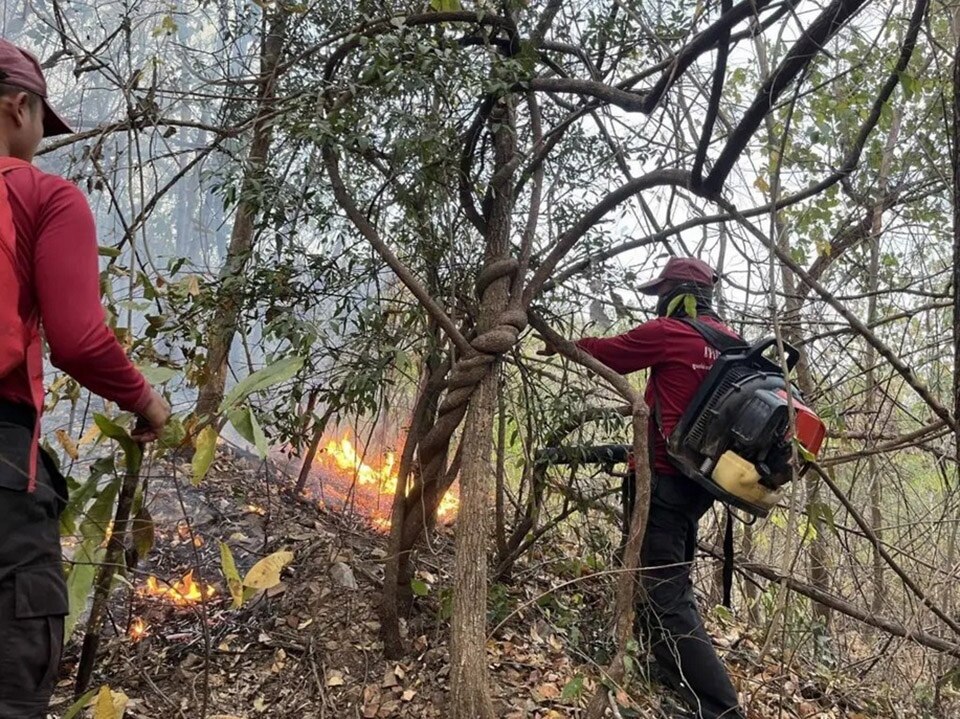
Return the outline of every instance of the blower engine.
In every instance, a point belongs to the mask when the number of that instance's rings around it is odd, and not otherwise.
[[[696,481],[719,499],[754,515],[764,518],[781,497],[780,488],[793,478],[791,439],[800,444],[800,474],[806,471],[809,460],[819,453],[825,434],[825,425],[813,411],[803,404],[799,391],[785,378],[780,366],[763,355],[777,342],[771,337],[752,346],[728,349],[720,355],[667,440],[668,451],[674,464],[687,476]],[[788,369],[792,371],[799,358],[799,351],[784,342]],[[790,433],[789,406],[792,402],[795,414],[795,436]]]

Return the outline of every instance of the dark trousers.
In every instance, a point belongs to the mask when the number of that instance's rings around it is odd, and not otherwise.
[[[696,483],[684,477],[659,475],[653,478],[648,524],[642,551],[642,579],[647,599],[639,614],[640,624],[649,641],[650,649],[668,685],[680,692],[695,711],[698,719],[741,719],[745,716],[739,707],[737,694],[706,632],[696,603],[691,576],[691,569],[696,547],[699,520],[713,503],[713,497]]]
[[[28,493],[29,462],[33,433],[31,428],[0,420],[0,719],[43,719],[57,680],[58,668],[63,642],[64,617],[68,612],[66,587],[62,567],[59,531],[59,518],[66,492],[65,482],[47,457],[37,463],[35,492]]]

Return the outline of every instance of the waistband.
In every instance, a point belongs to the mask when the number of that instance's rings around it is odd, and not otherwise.
[[[28,429],[33,430],[36,423],[36,413],[34,409],[27,405],[12,402],[4,400],[0,400],[0,422],[4,422],[21,426]]]

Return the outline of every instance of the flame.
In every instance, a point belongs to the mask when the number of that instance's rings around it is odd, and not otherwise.
[[[156,577],[152,575],[148,577],[145,588],[141,592],[146,595],[164,598],[179,606],[185,606],[197,603],[215,596],[216,588],[209,585],[203,587],[193,580],[193,570],[189,570],[182,579],[169,586],[161,586]]]
[[[343,493],[343,504],[355,500],[365,514],[369,514],[373,525],[384,532],[390,528],[390,510],[398,482],[399,469],[396,452],[386,451],[379,456],[369,456],[364,452],[358,450],[348,431],[338,438],[330,439],[323,445],[324,451],[318,455],[317,462],[326,470],[325,479],[330,480],[333,476],[356,482],[357,488],[349,487]],[[442,520],[452,519],[456,514],[460,502],[454,493],[449,492],[442,498],[438,511],[438,517]],[[324,489],[328,488],[326,480]]]
[[[129,631],[129,635],[134,642],[138,642],[146,636],[149,628],[142,618],[137,617],[132,620]]]

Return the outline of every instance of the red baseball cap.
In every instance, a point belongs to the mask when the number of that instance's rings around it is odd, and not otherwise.
[[[684,282],[690,282],[707,285],[713,285],[720,279],[715,270],[706,263],[696,258],[676,257],[671,257],[658,277],[640,285],[638,289],[645,294],[652,295],[658,294],[664,283],[669,281]]]
[[[40,64],[33,54],[5,40],[0,39],[0,83],[23,89],[40,97],[44,106],[44,137],[73,133],[72,129],[51,107],[47,98],[47,87]]]

